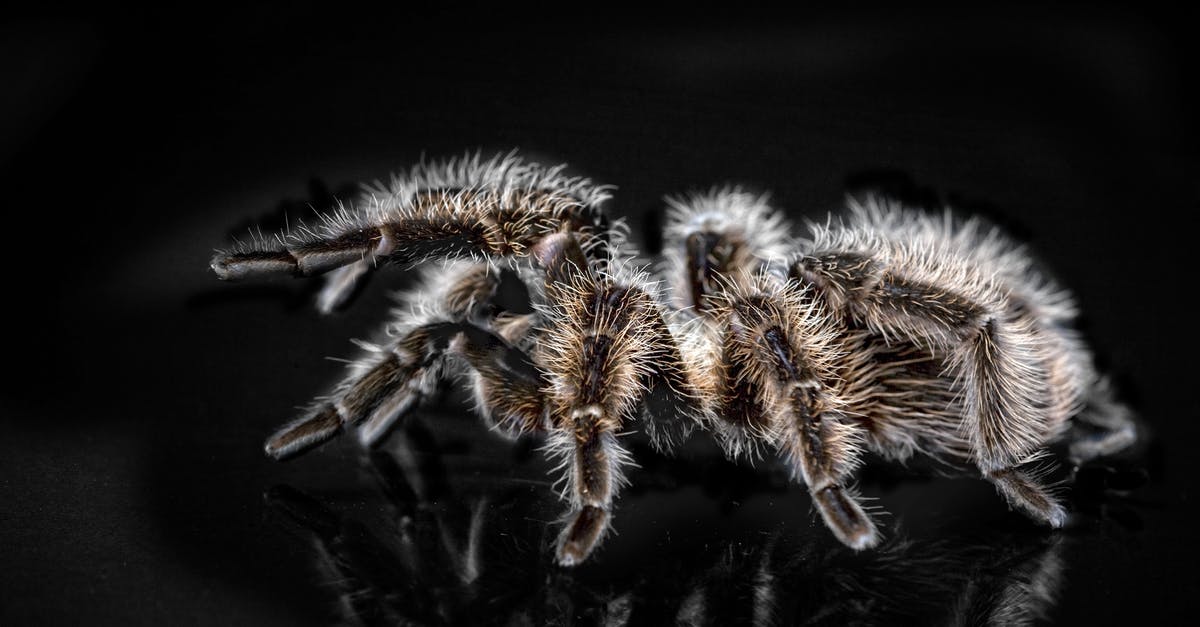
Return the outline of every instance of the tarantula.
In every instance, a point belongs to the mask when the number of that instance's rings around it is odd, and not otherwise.
[[[919,453],[953,466],[974,465],[1014,507],[1053,527],[1062,527],[1067,513],[1042,479],[1050,468],[1030,469],[1045,454],[1047,445],[1064,437],[1073,416],[1097,429],[1070,442],[1070,454],[1075,464],[1128,447],[1136,436],[1129,410],[1115,401],[1106,380],[1097,375],[1087,348],[1070,325],[1077,312],[1070,296],[1037,271],[1030,257],[995,229],[986,229],[978,220],[958,221],[951,214],[930,215],[878,196],[850,200],[848,217],[810,226],[808,238],[792,240],[782,216],[768,206],[764,197],[729,188],[672,200],[663,272],[671,279],[674,307],[691,314],[694,323],[687,327],[683,352],[705,408],[704,420],[731,456],[771,445],[788,462],[796,479],[806,485],[828,528],[845,544],[857,550],[878,544],[879,533],[849,485],[866,449],[902,462]]]
[[[321,216],[321,222],[217,252],[211,267],[223,280],[278,273],[305,276],[329,273],[317,305],[326,312],[343,303],[356,282],[378,265],[430,263],[419,286],[403,297],[383,342],[360,344],[364,352],[333,392],[267,440],[266,453],[280,459],[300,454],[355,426],[364,445],[374,445],[452,373],[468,380],[480,414],[495,428],[510,435],[540,433],[563,474],[563,495],[570,505],[557,546],[557,562],[571,566],[584,560],[606,533],[630,456],[617,440],[638,417],[656,449],[669,451],[699,424],[716,433],[730,455],[773,445],[794,469],[837,539],[858,550],[876,544],[880,536],[849,485],[865,447],[902,461],[919,451],[941,461],[974,463],[1012,504],[1053,526],[1062,526],[1066,513],[1036,475],[1022,468],[1063,435],[1071,415],[1102,428],[1104,433],[1072,443],[1072,454],[1081,459],[1118,450],[1133,440],[1132,423],[1091,367],[1089,352],[1067,326],[1076,313],[1069,297],[1040,276],[1025,255],[997,233],[873,201],[853,207],[848,222],[813,227],[809,240],[792,240],[781,217],[760,199],[731,189],[674,201],[663,270],[673,287],[669,307],[648,273],[637,268],[621,224],[609,221],[602,210],[609,188],[510,155],[483,161],[478,156],[418,165],[389,182],[366,188],[356,208]],[[522,279],[533,305],[528,314],[503,309],[497,296],[505,264]]]

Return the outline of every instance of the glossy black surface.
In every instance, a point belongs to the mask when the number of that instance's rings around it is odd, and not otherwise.
[[[15,15],[3,27],[6,104],[0,146],[7,205],[6,374],[0,398],[0,624],[372,624],[405,615],[424,622],[595,622],[624,615],[637,624],[669,624],[682,612],[723,624],[751,621],[756,581],[771,576],[777,622],[968,624],[1001,610],[1041,609],[1050,622],[1113,624],[1176,617],[1200,595],[1195,570],[1196,325],[1190,303],[1197,164],[1193,89],[1183,17],[1127,11],[817,14],[795,21],[710,15],[643,30],[611,17],[583,23],[490,12],[463,26],[463,12],[338,15],[303,9],[214,15]],[[514,148],[618,187],[609,211],[628,219],[637,240],[653,253],[662,195],[734,181],[766,191],[795,218],[823,219],[849,187],[880,186],[984,214],[1026,240],[1083,305],[1083,330],[1155,437],[1135,456],[1082,469],[1069,497],[1073,524],[1061,533],[1048,533],[1008,509],[990,486],[973,478],[937,479],[876,463],[860,485],[887,512],[885,549],[856,555],[833,543],[801,490],[774,464],[730,464],[700,438],[671,460],[637,446],[639,468],[617,506],[615,534],[583,568],[559,570],[547,558],[559,509],[535,442],[505,442],[487,431],[453,392],[370,456],[347,438],[284,465],[265,459],[259,446],[270,431],[338,378],[352,337],[370,337],[386,318],[390,289],[406,285],[405,272],[381,273],[344,313],[321,318],[311,305],[316,283],[282,280],[221,284],[206,268],[211,251],[251,225],[278,226],[418,159]],[[473,523],[481,526],[482,562],[469,583],[454,563]]]

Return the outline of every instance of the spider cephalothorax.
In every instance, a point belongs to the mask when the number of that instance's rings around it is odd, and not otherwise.
[[[305,228],[218,254],[211,267],[226,280],[261,273],[315,274],[333,270],[319,303],[323,310],[341,302],[356,279],[378,264],[429,261],[421,286],[405,296],[383,343],[363,344],[365,355],[351,363],[349,376],[327,397],[319,400],[307,414],[267,439],[266,451],[279,459],[301,453],[356,425],[364,444],[375,444],[449,373],[462,373],[471,384],[480,413],[494,426],[508,433],[536,433],[547,437],[548,453],[562,461],[564,496],[571,506],[558,547],[558,561],[566,566],[582,561],[605,534],[628,455],[615,439],[640,415],[655,444],[663,449],[691,428],[686,416],[692,394],[674,338],[666,323],[651,282],[622,251],[620,228],[611,228],[600,208],[606,189],[587,180],[563,176],[561,167],[545,169],[511,155],[482,162],[476,157],[419,167],[385,187],[364,193],[365,209],[340,211],[314,229]],[[503,260],[527,283],[534,311],[522,315],[502,310],[495,300]]]
[[[697,319],[685,327],[684,353],[707,410],[706,422],[733,455],[766,444],[778,450],[810,492],[827,525],[848,547],[865,548],[879,541],[875,527],[848,485],[867,448],[901,462],[919,452],[956,467],[972,463],[1016,507],[1056,528],[1064,524],[1066,511],[1030,466],[1064,435],[1073,416],[1102,429],[1100,435],[1071,442],[1071,454],[1077,461],[1119,450],[1132,442],[1134,425],[1092,367],[1090,354],[1070,326],[1076,312],[1069,296],[1042,276],[1024,253],[995,230],[905,208],[879,197],[853,203],[845,220],[810,226],[810,238],[794,242],[788,255],[780,256],[778,226],[782,218],[755,197],[727,189],[672,202],[666,271],[671,277],[677,306],[686,307]]]

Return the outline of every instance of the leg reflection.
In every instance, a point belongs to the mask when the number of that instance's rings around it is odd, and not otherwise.
[[[1050,616],[1064,583],[1064,550],[1073,536],[1031,528],[1003,531],[972,526],[966,533],[949,529],[919,537],[896,531],[876,551],[855,553],[825,535],[785,526],[770,533],[750,533],[699,549],[695,546],[653,545],[635,568],[602,560],[578,570],[554,567],[554,540],[544,523],[558,508],[539,486],[495,476],[481,489],[464,489],[446,478],[446,471],[417,439],[398,438],[395,447],[371,452],[363,461],[378,489],[382,521],[363,523],[364,514],[350,515],[290,487],[277,487],[268,492],[268,508],[312,540],[318,568],[339,593],[339,613],[348,624],[654,625],[779,625],[808,624],[923,625],[1034,624]]]

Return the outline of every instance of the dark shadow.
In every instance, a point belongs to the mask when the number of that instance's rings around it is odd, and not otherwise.
[[[201,310],[221,307],[237,303],[273,303],[288,312],[304,309],[313,309],[315,296],[321,287],[320,281],[313,279],[273,284],[263,284],[259,282],[251,282],[236,284],[222,284],[192,294],[185,300],[184,307],[189,310]]]
[[[664,246],[664,233],[667,209],[663,203],[660,202],[645,208],[639,213],[640,217],[633,226],[637,227],[636,231],[639,235],[640,244],[644,254],[656,257],[661,254]]]

